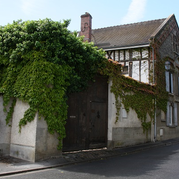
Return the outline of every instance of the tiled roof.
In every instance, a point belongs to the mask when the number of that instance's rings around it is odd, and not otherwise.
[[[105,28],[97,29],[92,30],[92,40],[96,46],[97,46],[104,49],[126,47],[133,46],[146,45],[150,43],[149,40],[152,34],[158,30],[164,23],[166,20],[166,18],[163,19],[148,21],[137,23],[123,25],[110,27]]]

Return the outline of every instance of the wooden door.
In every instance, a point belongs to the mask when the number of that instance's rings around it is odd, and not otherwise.
[[[107,78],[100,75],[96,75],[95,82],[90,82],[89,86],[87,90],[83,92],[77,93],[71,95],[68,101],[69,108],[68,113],[68,117],[66,127],[66,137],[63,141],[63,151],[83,150],[85,149],[107,147],[107,131],[108,109],[108,89]]]

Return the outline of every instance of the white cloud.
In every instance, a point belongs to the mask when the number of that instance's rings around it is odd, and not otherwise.
[[[121,23],[124,24],[136,22],[141,20],[144,15],[145,11],[145,7],[146,7],[147,0],[132,0],[132,1],[128,9],[128,10],[127,14],[123,17]]]

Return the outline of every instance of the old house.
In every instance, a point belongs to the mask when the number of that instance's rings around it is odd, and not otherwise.
[[[158,74],[155,68],[156,61],[165,61],[164,67],[165,71],[164,75],[164,79],[166,90],[169,94],[166,113],[161,110],[157,110],[153,119],[147,116],[147,120],[152,120],[151,127],[146,136],[141,125],[141,123],[135,111],[130,109],[128,113],[121,102],[119,119],[116,123],[116,114],[115,97],[111,90],[112,81],[101,75],[96,75],[95,82],[90,82],[89,88],[85,91],[73,94],[68,101],[69,108],[66,129],[67,136],[63,141],[63,151],[77,150],[104,147],[111,148],[130,145],[152,141],[169,139],[179,137],[179,128],[178,126],[179,116],[179,49],[178,44],[179,40],[178,25],[174,15],[169,16],[168,18],[117,26],[98,29],[92,29],[92,17],[89,13],[85,13],[81,18],[81,29],[80,36],[84,35],[84,41],[93,42],[97,47],[106,50],[106,57],[112,61],[122,65],[122,75],[124,75],[149,86],[156,84],[155,78]],[[58,151],[56,147],[58,143],[57,136],[49,134],[47,129],[47,125],[44,120],[38,120],[38,113],[35,117],[35,120],[25,126],[19,134],[18,122],[28,108],[28,104],[18,100],[14,109],[13,118],[11,125],[7,126],[5,121],[6,115],[3,110],[3,99],[1,94],[0,99],[0,135],[4,137],[0,137],[0,153],[35,162],[37,160],[51,156],[61,155],[61,151]]]
[[[155,68],[155,63],[159,60],[165,60],[165,75],[166,89],[169,93],[169,97],[167,107],[167,111],[165,114],[163,111],[157,110],[153,120],[155,124],[151,126],[151,131],[149,131],[148,138],[144,135],[139,121],[135,113],[132,109],[127,113],[123,105],[120,110],[120,116],[119,120],[115,125],[115,120],[116,110],[114,106],[115,101],[114,96],[110,91],[111,82],[109,83],[108,90],[108,118],[107,141],[107,147],[113,147],[134,144],[149,141],[162,140],[172,138],[179,137],[179,129],[178,125],[179,115],[179,75],[178,71],[179,65],[179,50],[178,46],[179,34],[179,30],[175,15],[171,15],[167,18],[123,25],[96,29],[92,29],[92,16],[88,13],[81,16],[81,30],[80,35],[85,36],[84,40],[94,43],[98,48],[103,48],[106,52],[106,58],[116,61],[123,66],[123,75],[128,76],[138,81],[151,85],[156,83],[155,78],[158,74]]]

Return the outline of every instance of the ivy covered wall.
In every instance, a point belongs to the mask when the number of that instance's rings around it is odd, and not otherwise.
[[[5,26],[0,26],[0,68],[1,72],[0,77],[0,93],[3,94],[3,98],[5,110],[11,98],[13,102],[10,110],[7,115],[6,121],[8,124],[12,116],[14,107],[16,103],[17,98],[29,104],[30,107],[26,110],[24,115],[19,124],[19,131],[25,125],[33,120],[37,111],[42,118],[43,116],[47,123],[49,132],[52,133],[57,132],[59,135],[59,149],[61,146],[61,141],[65,136],[65,126],[67,115],[67,106],[66,102],[68,94],[85,89],[89,80],[92,80],[98,69],[106,59],[102,50],[98,50],[91,43],[83,42],[83,38],[77,37],[77,33],[71,33],[67,28],[70,21],[59,22],[55,22],[49,19],[43,19],[45,20],[23,22],[19,21],[14,22]]]

